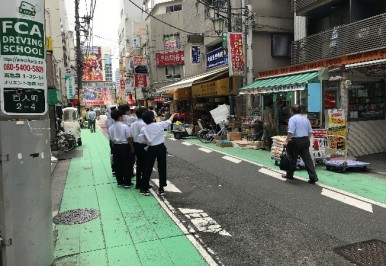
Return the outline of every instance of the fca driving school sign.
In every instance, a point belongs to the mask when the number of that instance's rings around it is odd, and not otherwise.
[[[0,91],[1,110],[5,115],[42,115],[46,113],[46,99],[47,95],[46,80],[45,45],[44,20],[44,0],[28,0],[24,1],[16,0],[2,0],[0,12]]]

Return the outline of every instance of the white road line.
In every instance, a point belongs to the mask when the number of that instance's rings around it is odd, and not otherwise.
[[[178,140],[173,137],[168,138],[173,141],[177,141]]]
[[[179,193],[182,193],[176,186],[169,181],[167,181],[167,186],[163,189],[167,192]],[[154,184],[158,184],[158,179],[151,179],[151,180]]]
[[[192,146],[193,144],[185,141],[183,142],[182,143],[182,144],[188,146]]]
[[[198,242],[199,238],[195,238],[187,229],[178,219],[175,215],[176,212],[166,199],[162,201],[156,194],[153,190],[150,190],[152,194],[161,206],[166,212],[177,225],[190,241],[210,266],[216,266],[218,265],[200,243]]]
[[[195,226],[199,231],[204,232],[213,233],[217,233],[224,236],[231,236],[228,232],[221,228],[221,227],[214,219],[210,217],[202,210],[193,209],[179,208],[179,209]]]
[[[286,179],[282,178],[282,174],[278,172],[265,168],[261,168],[260,170],[259,168],[259,172],[264,174],[278,179],[282,181],[286,181],[284,180]]]
[[[210,153],[213,151],[205,148],[199,148],[199,150],[204,152],[206,153]]]
[[[226,160],[230,161],[237,164],[241,162],[242,160],[234,158],[235,157],[227,156],[223,156],[222,158]]]
[[[339,201],[344,203],[358,208],[369,212],[373,213],[373,209],[371,204],[346,196],[339,193],[334,192],[323,188],[321,194],[325,196]]]

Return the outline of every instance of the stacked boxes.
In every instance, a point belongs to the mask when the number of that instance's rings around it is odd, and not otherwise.
[[[272,136],[273,142],[271,149],[271,158],[272,158],[279,161],[282,153],[284,144],[286,139],[286,136],[274,136],[273,138]]]

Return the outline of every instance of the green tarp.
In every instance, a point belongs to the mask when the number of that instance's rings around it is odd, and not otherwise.
[[[252,83],[240,89],[241,91],[248,90],[253,90],[261,88],[263,88],[280,87],[292,85],[300,85],[305,84],[312,80],[317,78],[318,76],[318,72],[309,72],[307,73],[299,74],[268,78],[264,79],[259,79]]]

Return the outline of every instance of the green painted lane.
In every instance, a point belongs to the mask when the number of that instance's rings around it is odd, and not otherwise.
[[[319,179],[319,183],[338,189],[375,201],[386,204],[386,179],[383,179],[371,173],[349,172],[343,173],[339,173],[325,170],[325,166],[317,166],[316,170]],[[275,170],[280,170],[278,166],[275,165],[273,160],[270,157],[270,151],[256,150],[244,148],[226,147],[223,148],[211,143],[203,143],[196,138],[191,137],[184,140],[194,144],[211,149],[242,159],[256,163]],[[305,179],[309,179],[306,170],[300,170],[295,172],[296,175]]]
[[[55,250],[55,265],[181,265],[208,265],[204,259],[182,231],[161,207],[153,196],[147,197],[140,195],[138,190],[117,188],[115,178],[111,175],[110,158],[110,150],[108,142],[104,136],[98,129],[96,133],[91,133],[87,130],[82,130],[83,147],[83,157],[71,160],[61,205],[60,212],[81,208],[91,208],[99,210],[101,215],[97,219],[83,224],[71,225],[56,225],[57,235]]]

